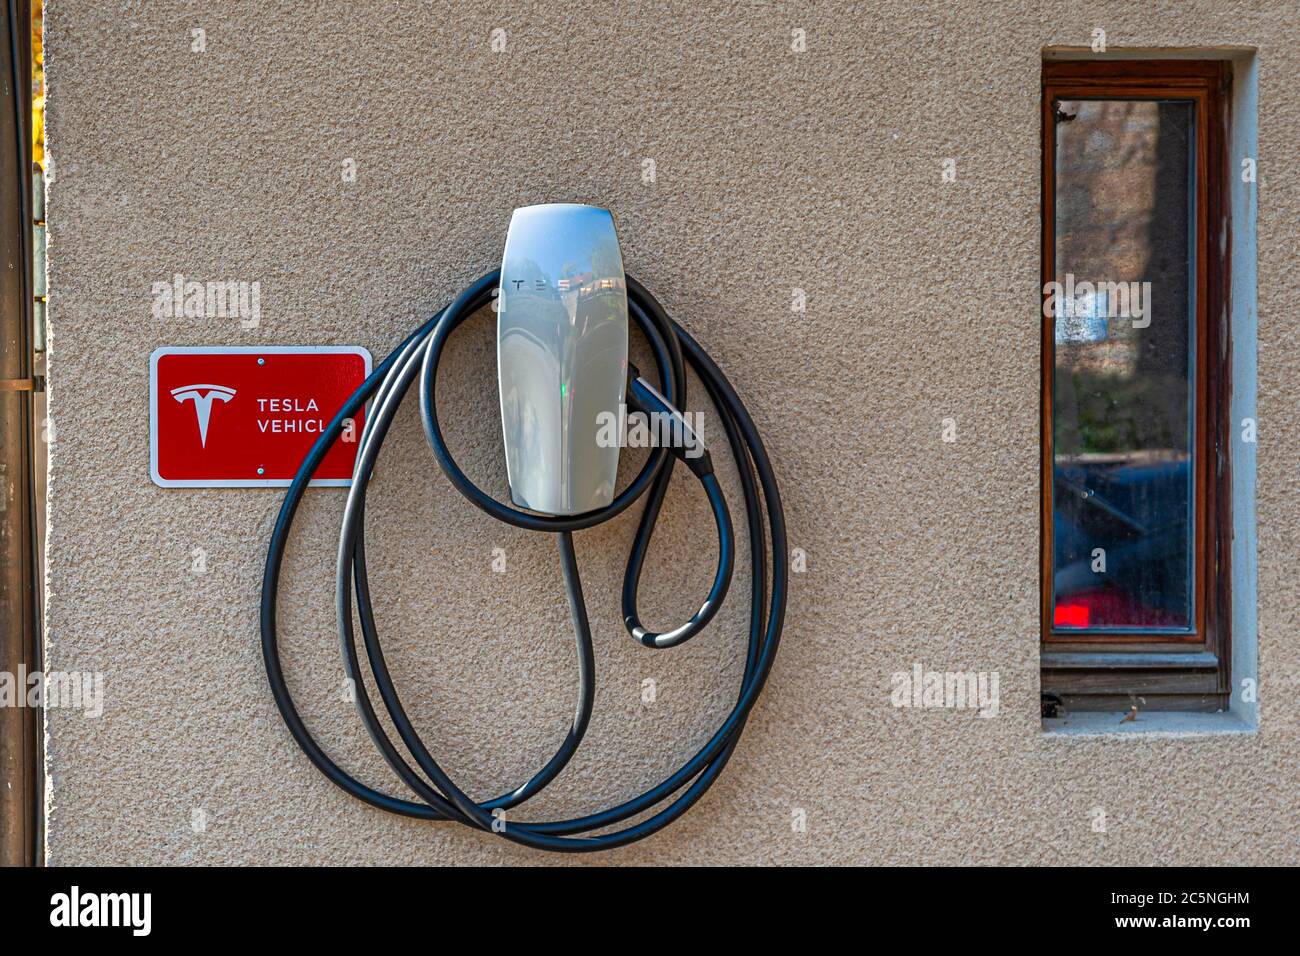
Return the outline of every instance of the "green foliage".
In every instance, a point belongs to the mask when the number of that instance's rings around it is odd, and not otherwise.
[[[1083,370],[1068,372],[1058,366],[1054,394],[1054,446],[1057,454],[1091,454],[1126,453],[1156,449],[1186,452],[1188,440],[1187,382],[1179,376],[1164,376]]]

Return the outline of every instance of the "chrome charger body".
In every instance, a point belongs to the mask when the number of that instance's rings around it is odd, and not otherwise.
[[[628,350],[628,313],[625,274],[613,219],[609,211],[577,204],[548,204],[515,210],[508,230],[498,298],[498,375],[504,445],[512,501],[525,509],[553,515],[572,515],[607,507],[613,500],[619,457],[618,443],[601,445],[595,423],[601,413],[616,414],[624,398]]]
[[[529,312],[504,288],[515,267],[508,238],[505,269],[482,276],[393,350],[340,409],[312,447],[287,491],[272,534],[263,581],[261,612],[262,647],[269,685],[284,721],[306,756],[337,786],[370,805],[411,818],[454,821],[536,849],[581,852],[614,848],[646,837],[665,827],[696,803],[726,767],[771,669],[781,637],[788,581],[786,530],[776,478],[754,422],[730,383],[697,342],[665,313],[652,294],[626,276],[626,311],[650,345],[657,371],[657,390],[626,362],[626,318],[619,352],[617,302],[597,301],[591,311],[558,308],[550,298],[535,304],[552,311],[554,327],[533,324],[538,311]],[[573,725],[552,757],[527,783],[483,803],[466,794],[436,761],[411,724],[389,673],[375,624],[367,578],[364,521],[369,476],[396,411],[417,378],[424,431],[436,461],[453,486],[474,505],[508,525],[555,534],[578,648],[579,692]],[[751,608],[745,664],[735,704],[717,731],[675,772],[654,788],[607,810],[567,820],[518,822],[511,811],[550,783],[569,762],[589,724],[595,684],[594,652],[571,534],[609,520],[645,496],[645,505],[627,563],[622,596],[623,621],[630,634],[648,648],[672,647],[699,633],[716,614],[729,589],[735,542],[731,519],[708,452],[686,458],[679,448],[656,447],[628,487],[616,495],[606,449],[590,445],[581,421],[617,396],[637,410],[679,416],[686,403],[686,364],[702,382],[737,466],[750,542]],[[307,730],[287,688],[280,659],[276,618],[279,577],[294,516],[311,477],[350,419],[370,403],[342,524],[336,573],[336,607],[346,675],[353,683],[358,712],[377,748],[415,800],[389,795],[357,780],[334,762]],[[539,513],[504,504],[474,485],[458,466],[443,440],[435,399],[438,365],[448,338],[459,325],[493,299],[499,290],[503,299],[498,341],[503,423],[512,500]],[[718,568],[709,595],[689,621],[666,633],[650,632],[638,620],[636,594],[641,571],[674,465],[679,458],[695,474],[710,501],[719,536]],[[563,255],[569,285],[550,267],[540,269],[553,297],[573,293],[572,281],[596,295],[617,287],[591,283],[622,278],[621,255],[615,270],[607,250],[583,260]],[[354,598],[357,621],[377,691],[412,765],[381,725],[361,673],[353,618]],[[540,209],[574,216],[595,251],[608,212],[568,205],[517,210],[530,218]],[[552,364],[530,371],[526,364],[546,352]],[[532,336],[544,345],[510,351]],[[555,389],[531,417],[526,406],[542,402],[553,384]],[[609,370],[622,354],[617,384]]]

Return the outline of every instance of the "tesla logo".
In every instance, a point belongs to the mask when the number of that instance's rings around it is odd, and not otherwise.
[[[177,402],[193,401],[201,439],[201,445],[206,448],[206,438],[213,401],[229,402],[236,395],[236,390],[225,386],[209,384],[193,384],[172,389],[171,394]]]

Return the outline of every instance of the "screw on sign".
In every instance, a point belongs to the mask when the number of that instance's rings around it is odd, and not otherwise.
[[[365,348],[337,346],[271,347],[161,347],[152,354],[150,364],[151,472],[154,483],[166,487],[272,487],[289,485],[304,457],[329,422],[371,371],[371,356]],[[340,441],[326,454],[311,484],[342,486],[349,485],[358,444]],[[365,421],[358,411],[354,433],[358,434]]]

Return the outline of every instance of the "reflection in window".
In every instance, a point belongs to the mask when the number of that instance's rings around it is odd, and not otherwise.
[[[1193,625],[1193,573],[1194,349],[1194,105],[1192,101],[1076,100],[1056,103],[1055,284],[1047,293],[1055,324],[1052,405],[1053,477],[1053,624],[1056,629],[1191,629]]]

